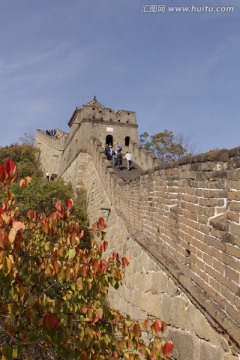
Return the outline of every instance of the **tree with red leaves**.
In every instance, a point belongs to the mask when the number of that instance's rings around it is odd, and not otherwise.
[[[155,319],[142,322],[131,319],[108,307],[106,301],[109,286],[119,287],[124,276],[124,271],[129,262],[128,257],[122,257],[115,252],[106,257],[104,253],[108,246],[104,231],[107,223],[101,217],[92,229],[94,235],[99,237],[99,241],[92,240],[90,248],[81,248],[81,240],[83,236],[83,230],[78,222],[71,220],[70,213],[73,203],[71,198],[64,203],[57,201],[54,212],[48,216],[30,208],[23,217],[14,206],[14,196],[9,187],[17,179],[16,165],[11,159],[0,165],[0,185],[5,198],[0,209],[0,355],[2,360],[7,359],[67,359],[71,360],[139,359],[169,359],[173,349],[172,344],[161,336],[166,329],[166,322]],[[20,180],[20,188],[26,188],[32,181],[28,176]],[[142,333],[151,332],[154,338],[148,343],[143,342]]]

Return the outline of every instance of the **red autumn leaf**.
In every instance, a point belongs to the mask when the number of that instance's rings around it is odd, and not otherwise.
[[[36,214],[37,216],[36,210],[28,210],[27,212],[27,216],[30,220],[35,221],[36,221]]]
[[[105,271],[107,267],[107,263],[106,260],[102,259],[100,261],[100,269],[103,271]]]
[[[50,215],[52,216],[50,216],[53,221],[56,221],[58,218],[58,216],[57,212],[55,212]]]
[[[173,344],[171,343],[166,343],[163,348],[163,354],[168,357],[172,355],[171,354],[173,350]]]
[[[97,226],[98,230],[102,231],[106,226],[107,225],[103,217],[100,217],[97,223]]]
[[[106,250],[108,246],[108,242],[106,241],[104,241],[103,244],[104,251],[106,251]]]
[[[99,319],[100,318],[97,312],[95,310],[92,317],[92,323],[95,324]]]
[[[4,213],[9,207],[7,200],[3,200],[2,205],[2,209]]]
[[[15,163],[10,159],[6,161],[4,165],[6,173],[7,173],[6,182],[6,184],[12,184],[16,178],[17,176],[17,169]]]
[[[87,313],[88,309],[88,308],[85,304],[82,308],[82,311],[85,315]]]
[[[161,331],[164,332],[167,330],[167,325],[165,321],[161,321],[161,325],[162,325],[161,327]]]
[[[129,258],[125,257],[122,257],[122,264],[125,268],[129,263]]]
[[[98,246],[98,252],[101,253],[104,251],[104,247],[102,243]]]
[[[95,235],[97,231],[97,225],[96,222],[93,226],[93,231]]]
[[[8,248],[10,244],[7,233],[5,231],[1,230],[0,231],[0,248],[4,249],[4,250]]]
[[[156,333],[154,334],[158,334],[158,333],[160,330],[160,326],[158,322],[156,320],[152,325],[152,330]]]
[[[57,274],[59,270],[59,268],[58,263],[56,259],[54,259],[53,263],[53,267],[55,271],[55,274]]]
[[[139,324],[137,323],[138,324],[134,324],[133,329],[134,336],[137,338],[139,338],[141,334],[141,329]]]
[[[88,267],[86,265],[82,265],[81,267],[80,265],[79,272],[82,276],[84,279],[87,275],[87,273]]]
[[[44,270],[45,269],[45,265],[44,262],[42,262],[39,267],[39,270]]]
[[[114,260],[118,261],[119,259],[119,253],[115,252],[113,252],[112,255]]]
[[[61,213],[63,212],[62,204],[61,201],[57,201],[55,205],[56,209]]]
[[[6,171],[9,176],[11,175],[15,175],[17,170],[16,166],[13,160],[12,159],[8,159],[5,163],[4,166]]]
[[[42,227],[42,231],[46,234],[48,234],[49,230],[48,223],[44,223]]]
[[[71,199],[67,199],[66,202],[66,208],[70,210],[72,208],[73,204],[73,200]]]
[[[48,313],[50,314],[46,314],[43,320],[43,324],[46,329],[49,330],[55,330],[59,327],[60,323],[60,320],[57,315],[53,313]]]
[[[97,272],[99,268],[99,261],[95,260],[92,265],[93,272],[96,273],[97,273]]]
[[[144,319],[144,324],[147,329],[149,325],[149,322],[147,318],[145,321]]]
[[[1,163],[0,166],[0,181],[3,182],[6,180],[7,176],[7,174],[4,164]]]

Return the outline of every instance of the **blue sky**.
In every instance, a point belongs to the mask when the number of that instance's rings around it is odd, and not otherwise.
[[[60,128],[65,131],[69,131],[67,124],[75,108],[89,101],[95,96],[102,104],[115,110],[124,109],[136,112],[139,126],[139,133],[146,131],[152,134],[167,129],[190,138],[198,153],[217,148],[232,148],[240,145],[240,3],[236,0],[140,0],[0,0],[0,146],[5,146],[18,141],[25,132],[35,134],[36,128],[47,129]],[[169,6],[182,6],[197,7],[198,11],[170,11]],[[156,13],[150,5],[165,5],[165,12],[158,7]],[[234,7],[233,11],[227,11],[226,6]],[[221,12],[211,12],[220,6]],[[209,10],[203,11],[205,6],[209,6]]]

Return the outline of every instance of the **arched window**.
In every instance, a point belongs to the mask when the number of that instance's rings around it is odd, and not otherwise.
[[[125,146],[129,146],[130,141],[130,137],[128,136],[126,136],[125,139]]]
[[[113,145],[113,136],[111,135],[107,135],[106,138],[106,144],[114,146]]]

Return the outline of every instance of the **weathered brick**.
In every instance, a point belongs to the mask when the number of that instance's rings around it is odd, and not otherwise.
[[[238,324],[240,324],[240,312],[234,308],[230,304],[226,303],[226,311],[233,320],[234,318],[234,321]]]
[[[240,225],[235,223],[231,223],[230,226],[230,227],[229,231],[235,235],[240,236]]]
[[[214,269],[215,269],[222,274],[226,273],[225,272],[225,267],[223,263],[221,261],[217,260],[213,257],[212,258],[212,265]]]
[[[240,260],[237,260],[235,257],[227,255],[228,254],[223,253],[222,259],[223,263],[224,264],[225,264],[231,268],[239,272],[240,272]]]
[[[223,297],[227,299],[228,299],[229,302],[233,305],[234,305],[236,297],[236,295],[235,295],[230,291],[229,290],[229,289],[224,286],[221,286],[221,290],[220,291]]]
[[[228,206],[229,211],[231,211],[239,213],[240,211],[240,202],[231,201]]]
[[[225,268],[225,273],[226,277],[228,277],[231,281],[235,281],[238,285],[240,281],[240,270],[236,271],[232,269],[227,266]]]
[[[240,191],[229,191],[227,195],[228,200],[231,200],[240,201]]]
[[[239,259],[240,259],[240,250],[239,248],[235,246],[230,244],[226,244],[226,253]]]
[[[209,282],[210,286],[218,292],[220,293],[221,292],[221,288],[222,288],[221,284],[214,279],[215,278],[209,277]]]
[[[224,205],[224,201],[223,199],[209,198],[201,198],[203,199],[199,199],[199,204],[200,206],[213,207],[217,207],[215,206],[222,207]]]
[[[227,217],[229,221],[238,222],[239,222],[239,214],[237,213],[232,212],[228,212]]]

